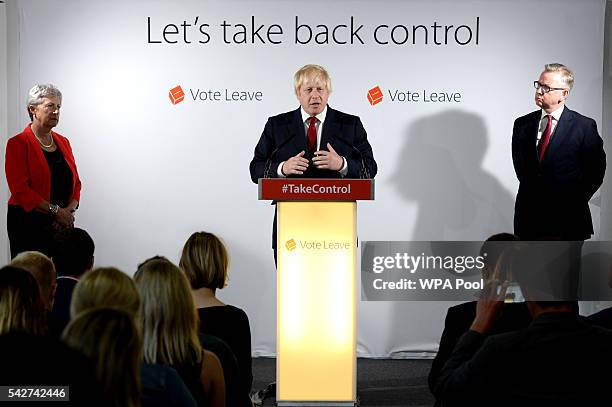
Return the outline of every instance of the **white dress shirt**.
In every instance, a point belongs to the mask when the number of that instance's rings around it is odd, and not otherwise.
[[[541,117],[538,129],[537,139],[536,142],[536,147],[539,142],[545,131],[547,125],[548,119],[548,114],[543,108],[542,110]],[[554,135],[554,132],[564,108],[564,105],[563,105],[551,113],[552,117],[551,140]]]
[[[321,148],[320,144],[322,135],[322,131],[327,111],[327,104],[321,113],[314,116],[317,120],[315,125],[316,129],[317,138],[316,147],[316,151],[319,151]],[[308,130],[309,126],[309,120],[311,116],[301,107],[300,110],[302,118],[305,128],[305,137],[307,137]],[[342,176],[346,176],[348,172],[348,165],[346,159],[342,156],[343,162],[342,170],[338,170]],[[282,167],[285,161],[284,161],[279,164],[277,169],[277,173],[279,177],[286,177],[282,172]],[[313,165],[311,162],[309,165]]]

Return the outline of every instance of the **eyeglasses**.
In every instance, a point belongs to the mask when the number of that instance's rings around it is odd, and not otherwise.
[[[566,90],[566,88],[554,88],[547,86],[549,85],[542,84],[537,81],[534,81],[534,86],[536,90],[541,90],[543,94],[544,93],[549,93],[550,91],[557,90]]]

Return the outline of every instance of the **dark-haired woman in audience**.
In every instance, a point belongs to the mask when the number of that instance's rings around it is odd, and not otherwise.
[[[52,130],[59,122],[62,94],[55,86],[47,84],[33,86],[28,93],[27,110],[31,121],[22,132],[7,140],[5,166],[7,181],[11,195],[8,202],[7,226],[12,258],[22,251],[35,250],[49,255],[54,233],[59,229],[70,227],[74,224],[74,213],[80,200],[81,183],[70,144],[68,139]]]
[[[223,371],[218,358],[213,353],[202,349],[198,336],[198,318],[190,292],[189,283],[180,269],[167,260],[158,258],[142,263],[134,277],[142,301],[139,315],[144,341],[144,360],[148,363],[157,363],[173,367],[179,374],[200,406],[225,407],[225,388]]]
[[[193,298],[199,314],[201,323],[199,330],[203,333],[216,336],[224,341],[229,345],[237,359],[241,385],[241,391],[247,394],[250,392],[252,384],[251,335],[248,317],[243,310],[234,306],[225,304],[216,297],[216,290],[225,288],[227,282],[229,258],[225,245],[214,234],[205,232],[196,232],[190,236],[184,246],[179,265],[186,275],[191,285]]]
[[[98,381],[102,387],[106,406],[117,407],[140,407],[140,364],[142,348],[142,340],[133,317],[127,312],[116,308],[94,308],[79,313],[69,324],[63,332],[62,339],[66,344],[87,356],[93,363]]]

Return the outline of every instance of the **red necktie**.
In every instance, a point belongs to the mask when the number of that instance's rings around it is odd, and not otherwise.
[[[311,117],[307,120],[309,120],[309,125],[307,133],[307,145],[310,152],[310,153],[314,154],[316,150],[317,144],[317,135],[316,124],[317,120],[315,117]]]
[[[543,159],[547,149],[550,142],[552,130],[552,115],[547,115],[548,119],[546,128],[537,146],[538,156],[540,163]]]

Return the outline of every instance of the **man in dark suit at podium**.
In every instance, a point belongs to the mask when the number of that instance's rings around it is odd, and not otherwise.
[[[314,178],[373,178],[377,172],[377,165],[374,159],[372,149],[368,141],[366,132],[359,118],[333,109],[326,104],[332,89],[330,76],[322,66],[310,64],[301,68],[294,74],[294,90],[301,106],[295,110],[270,117],[256,146],[250,166],[251,179],[256,184],[259,178],[293,177]],[[273,233],[273,247],[276,254],[276,228],[274,224]]]

